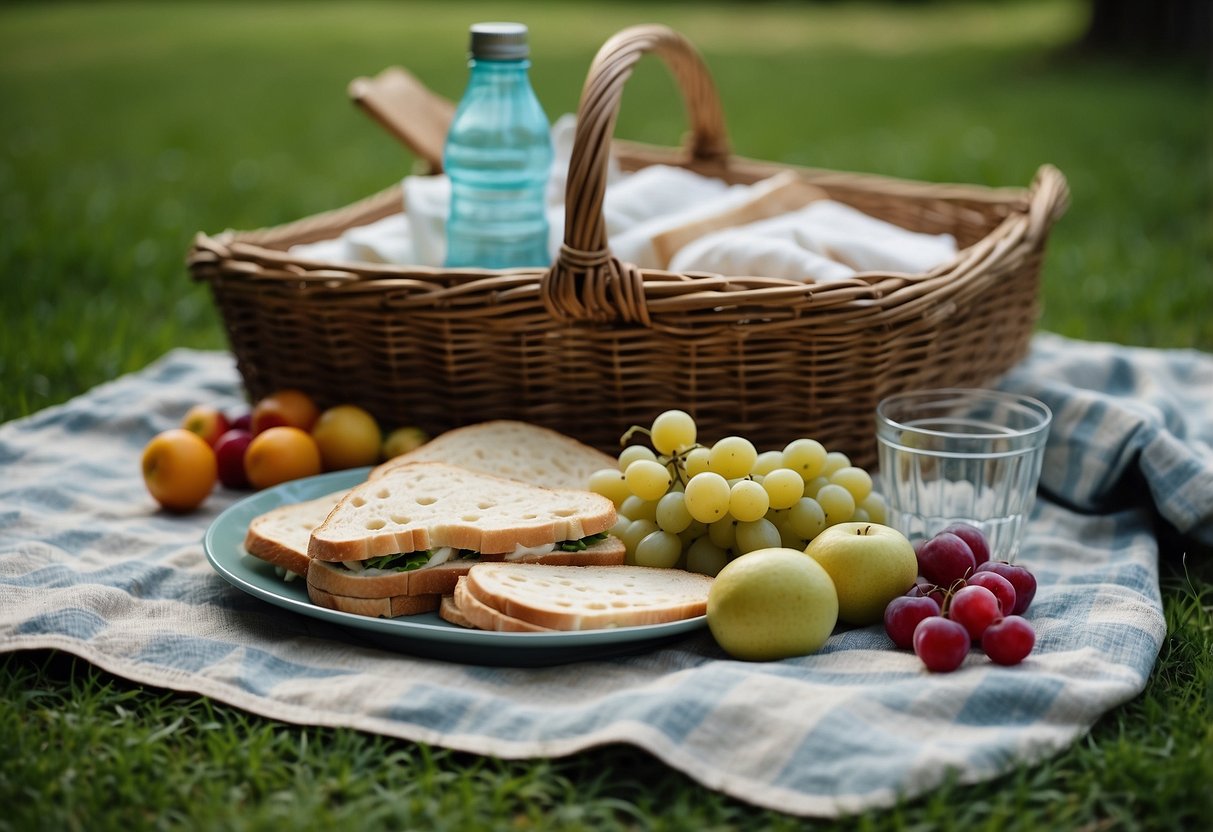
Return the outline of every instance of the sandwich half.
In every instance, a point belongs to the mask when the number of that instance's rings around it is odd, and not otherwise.
[[[442,595],[452,595],[459,578],[479,562],[531,562],[555,565],[620,565],[626,556],[622,542],[607,533],[617,518],[612,501],[589,491],[549,489],[437,462],[417,462],[401,465],[350,490],[309,537],[307,576],[309,595],[318,605],[363,614],[398,616],[415,605],[403,599],[427,599],[416,603],[435,610]]]
[[[288,581],[306,575],[309,562],[307,551],[312,531],[323,522],[345,492],[336,492],[326,496],[298,503],[282,505],[254,518],[250,523],[245,538],[244,546],[249,553],[273,565],[281,577]]]

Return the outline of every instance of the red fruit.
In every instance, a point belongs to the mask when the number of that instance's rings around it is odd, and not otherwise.
[[[969,577],[966,583],[970,586],[982,586],[991,591],[998,600],[1002,615],[1012,615],[1017,597],[1015,588],[1007,579],[993,571],[978,571]]]
[[[949,532],[941,532],[925,542],[918,552],[919,569],[921,574],[931,582],[945,588],[960,580],[967,578],[976,568],[976,561],[972,551],[966,542],[956,535]]]
[[[916,627],[913,638],[913,645],[916,654],[932,672],[949,672],[959,667],[963,662],[971,646],[971,640],[965,628],[956,622],[937,616],[923,619]]]
[[[219,481],[225,486],[234,489],[246,489],[251,487],[244,465],[245,452],[253,437],[249,430],[241,429],[230,429],[220,437],[215,446],[215,455],[217,460]]]
[[[990,550],[987,538],[980,529],[972,525],[964,523],[955,523],[942,530],[954,534],[968,544],[974,556],[977,566],[990,560]]]
[[[1003,617],[997,597],[989,590],[981,586],[970,585],[959,589],[952,598],[948,607],[948,615],[950,619],[962,625],[973,642],[981,640],[986,629],[993,623]]]
[[[1037,588],[1037,581],[1030,571],[1024,567],[1004,562],[990,561],[978,567],[978,571],[992,571],[1007,579],[1014,586],[1016,593],[1016,602],[1011,614],[1020,615],[1027,609],[1034,598]]]
[[[230,429],[236,429],[252,431],[252,416],[251,412],[246,412],[230,421]]]
[[[913,597],[909,596],[900,596],[892,600],[885,609],[884,620],[886,632],[897,647],[904,649],[912,648],[914,632],[917,626],[923,619],[940,615],[940,607],[932,598],[924,596]]]
[[[1029,622],[1016,614],[1004,618],[990,626],[985,632],[982,642],[982,647],[987,656],[993,661],[1001,665],[1014,665],[1022,661],[1033,649],[1035,641],[1035,632]]]

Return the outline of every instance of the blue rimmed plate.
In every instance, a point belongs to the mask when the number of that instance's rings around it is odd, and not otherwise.
[[[706,616],[663,624],[574,632],[544,633],[504,633],[466,629],[449,623],[433,613],[390,619],[365,617],[316,606],[309,600],[304,580],[284,581],[270,564],[249,555],[242,545],[251,519],[281,505],[309,500],[356,485],[366,479],[368,468],[331,473],[289,482],[254,494],[229,507],[214,520],[203,538],[207,560],[224,579],[244,592],[289,611],[344,627],[382,647],[421,656],[469,664],[520,666],[544,666],[619,655],[662,646],[681,639],[705,626]]]

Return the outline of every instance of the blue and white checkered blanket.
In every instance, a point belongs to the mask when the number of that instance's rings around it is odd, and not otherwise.
[[[235,409],[239,402],[239,380],[228,355],[177,350],[141,372],[102,386],[70,402],[0,428],[0,650],[59,648],[133,681],[206,695],[268,717],[296,723],[351,727],[489,755],[520,757],[562,755],[611,741],[636,744],[714,789],[784,812],[829,816],[881,805],[928,790],[952,772],[963,782],[991,778],[1020,762],[1042,758],[1072,743],[1102,714],[1141,692],[1165,635],[1159,594],[1157,518],[1191,540],[1213,542],[1213,356],[1190,351],[1156,351],[1085,343],[1040,334],[1029,357],[1002,385],[1043,398],[1055,411],[1039,499],[1021,557],[1041,581],[1029,616],[1038,631],[1037,651],[1020,667],[998,668],[975,651],[959,672],[931,676],[912,654],[894,650],[879,627],[836,632],[820,654],[762,665],[725,658],[706,631],[654,652],[539,669],[473,667],[413,657],[353,641],[344,630],[249,598],[223,580],[205,561],[200,537],[219,512],[241,496],[219,490],[199,513],[181,518],[159,513],[143,488],[138,461],[143,444],[200,400]]]

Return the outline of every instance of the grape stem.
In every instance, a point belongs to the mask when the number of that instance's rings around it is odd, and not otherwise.
[[[641,426],[635,425],[630,428],[621,436],[620,441],[621,447],[627,445],[629,440],[637,433],[640,433],[651,438],[651,430]]]

